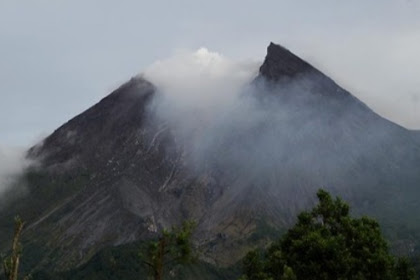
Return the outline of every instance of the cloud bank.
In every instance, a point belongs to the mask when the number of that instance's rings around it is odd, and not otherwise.
[[[26,149],[22,148],[11,147],[1,146],[0,144],[0,196],[11,187],[18,177],[27,167],[31,164],[30,161],[25,158]]]
[[[377,162],[394,162],[395,158],[389,151],[407,144],[406,139],[394,133],[388,122],[379,120],[374,114],[355,98],[348,96],[344,100],[320,94],[313,94],[313,90],[320,87],[330,89],[330,85],[324,86],[318,78],[309,75],[281,83],[274,87],[252,82],[258,71],[259,63],[245,63],[229,59],[221,55],[201,48],[198,52],[176,54],[174,57],[154,63],[143,75],[158,87],[157,97],[151,105],[151,113],[160,128],[169,127],[177,145],[181,147],[187,166],[201,174],[205,174],[207,169],[212,175],[220,171],[219,184],[229,186],[229,191],[240,192],[245,188],[263,188],[268,192],[290,192],[281,196],[286,200],[276,202],[280,207],[288,205],[287,198],[304,194],[322,186],[343,189],[348,188],[349,183],[363,185],[370,179],[373,186],[378,177],[371,177],[375,173],[367,168],[363,169],[361,162],[375,167]],[[380,167],[387,171],[387,163]],[[398,155],[397,159],[406,155]]]
[[[238,98],[244,86],[252,80],[258,73],[259,62],[247,61],[236,61],[228,58],[216,52],[212,52],[205,48],[201,48],[194,52],[180,51],[170,58],[157,61],[144,71],[144,77],[150,81],[158,87],[158,94],[151,106],[156,118],[172,127],[178,141],[191,148],[204,141],[204,133],[225,119],[225,115],[238,105]]]
[[[257,73],[259,63],[248,61],[234,61],[216,52],[212,52],[205,48],[201,48],[194,52],[184,51],[180,51],[172,57],[163,60],[159,60],[146,69],[144,74],[146,79],[159,86],[160,91],[164,93],[167,100],[173,106],[181,106],[185,109],[193,107],[198,110],[207,110],[209,107],[213,109],[219,106],[223,106],[227,103],[231,103],[236,97],[235,95],[240,87],[251,80]]]

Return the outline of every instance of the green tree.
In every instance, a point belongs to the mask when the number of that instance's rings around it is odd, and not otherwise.
[[[400,258],[397,260],[396,269],[396,279],[400,280],[411,279],[416,279],[416,275],[415,270],[410,262],[407,258]]]
[[[181,227],[173,227],[172,230],[164,230],[158,240],[150,242],[144,252],[140,252],[141,262],[148,267],[151,275],[156,280],[160,280],[164,279],[164,272],[172,268],[176,265],[183,264],[188,264],[194,260],[193,247],[191,241],[191,236],[195,227],[195,222],[188,221],[183,223]]]
[[[265,280],[272,279],[267,272],[266,269],[267,262],[264,262],[261,254],[263,253],[258,250],[256,250],[248,253],[243,262],[244,271],[244,275],[239,279],[242,280]]]
[[[320,279],[325,280],[348,279],[408,280],[416,279],[412,269],[407,260],[396,260],[389,252],[387,244],[382,236],[379,225],[375,220],[366,217],[358,218],[352,218],[349,213],[349,206],[339,198],[334,199],[325,190],[319,190],[317,194],[320,203],[309,212],[302,212],[298,217],[297,223],[278,241],[273,243],[263,255],[252,252],[244,259],[244,273],[248,280],[285,279]],[[264,278],[257,278],[250,271],[257,271]]]

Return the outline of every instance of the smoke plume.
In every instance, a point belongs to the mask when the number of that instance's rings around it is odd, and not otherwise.
[[[273,192],[290,192],[282,203],[287,204],[286,199],[321,187],[346,189],[351,185],[364,185],[370,180],[373,185],[377,183],[379,173],[383,172],[385,178],[387,169],[392,167],[396,158],[406,157],[397,149],[407,143],[404,132],[398,127],[378,116],[360,101],[340,88],[330,80],[309,74],[280,82],[274,85],[256,77],[258,73],[257,63],[248,63],[233,61],[203,48],[194,53],[182,53],[172,58],[155,63],[145,73],[145,77],[157,86],[158,94],[150,108],[155,120],[170,127],[178,145],[182,147],[188,166],[201,174],[207,170],[218,171],[225,175],[218,178],[233,191],[241,190],[245,187],[262,187]],[[383,162],[381,170],[372,171],[364,166],[374,166],[376,162]]]

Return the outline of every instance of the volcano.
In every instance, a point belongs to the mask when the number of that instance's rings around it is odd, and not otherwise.
[[[142,77],[133,78],[87,110],[61,126],[43,141],[30,149],[27,156],[40,163],[35,167],[29,168],[22,177],[29,189],[25,194],[4,197],[0,214],[1,227],[12,229],[13,216],[18,212],[27,223],[23,242],[27,258],[22,258],[25,269],[32,272],[52,267],[58,272],[76,268],[87,264],[104,249],[149,239],[155,236],[163,229],[187,220],[195,220],[197,224],[195,242],[200,249],[200,260],[218,267],[228,267],[239,261],[249,249],[265,245],[295,222],[297,213],[314,205],[316,189],[324,188],[350,202],[355,215],[369,215],[378,219],[395,249],[407,253],[415,253],[420,227],[420,221],[416,214],[420,209],[420,138],[418,132],[406,129],[380,116],[330,78],[282,46],[271,43],[267,49],[267,55],[256,77],[249,82],[247,97],[256,109],[239,123],[235,120],[227,123],[223,134],[215,136],[210,132],[204,134],[209,143],[206,147],[205,158],[197,168],[191,168],[188,146],[180,144],[172,127],[156,117],[150,108],[158,93],[158,87]],[[0,244],[4,247],[11,233],[6,231],[0,234]]]

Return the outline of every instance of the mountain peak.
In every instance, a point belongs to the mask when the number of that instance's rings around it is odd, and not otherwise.
[[[309,64],[297,56],[281,45],[275,44],[271,42],[267,49],[267,54],[263,64],[260,68],[260,75],[265,77],[266,79],[275,81],[285,77],[292,77],[298,74],[310,71],[315,69]]]

